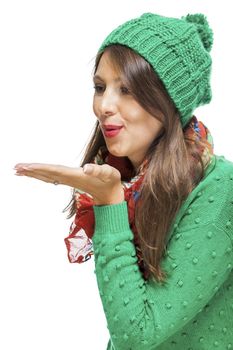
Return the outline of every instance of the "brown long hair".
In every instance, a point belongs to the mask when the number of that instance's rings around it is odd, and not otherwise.
[[[204,175],[204,165],[199,150],[202,146],[201,141],[193,141],[184,136],[184,129],[181,124],[179,113],[162,82],[149,63],[132,49],[120,44],[109,45],[104,51],[98,53],[95,59],[94,75],[96,71],[103,52],[108,51],[114,68],[124,76],[128,85],[130,92],[138,103],[147,111],[163,123],[163,133],[152,142],[145,155],[149,160],[149,165],[142,184],[140,195],[140,205],[135,205],[135,223],[140,241],[140,246],[145,268],[154,280],[164,282],[167,274],[161,270],[160,263],[166,252],[166,236],[183,202],[196,185],[200,182]],[[101,129],[100,129],[98,119],[82,159],[80,166],[92,161],[101,146],[106,145]],[[74,193],[75,189],[73,189],[73,194],[69,203],[63,212],[69,210],[68,220],[76,213]],[[141,205],[144,210],[139,210]]]

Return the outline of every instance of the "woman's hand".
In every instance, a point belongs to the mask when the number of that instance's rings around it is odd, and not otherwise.
[[[22,176],[27,176],[49,183],[58,183],[79,189],[90,194],[93,198],[95,205],[103,205],[116,204],[124,201],[124,191],[121,182],[121,174],[117,169],[107,164],[100,165],[94,164],[85,164],[84,167],[74,168],[60,165],[36,163],[17,163],[14,168],[16,171],[15,175]]]

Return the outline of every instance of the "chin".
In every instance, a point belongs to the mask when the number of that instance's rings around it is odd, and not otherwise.
[[[109,152],[113,155],[117,157],[124,157],[127,155],[121,151],[117,151],[115,148],[110,146],[109,148],[107,144],[107,148]]]

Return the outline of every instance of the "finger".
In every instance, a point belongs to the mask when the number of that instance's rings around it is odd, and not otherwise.
[[[57,176],[67,176],[74,175],[74,173],[77,177],[79,174],[77,171],[79,170],[80,174],[84,172],[81,170],[81,166],[80,168],[73,168],[65,166],[52,164],[36,163],[20,163],[14,168],[19,172],[24,173],[26,170],[27,174],[27,175],[32,174],[37,174],[42,176],[49,177],[53,178]]]
[[[85,174],[91,175],[97,177],[103,181],[112,181],[113,179],[114,174],[113,173],[114,168],[110,166],[107,164],[100,165],[94,164],[86,164],[83,169],[84,169]],[[87,172],[86,170],[87,168]]]
[[[23,169],[29,165],[31,164],[29,163],[17,163],[14,167],[15,170]]]
[[[43,173],[44,172],[48,172],[52,173],[58,171],[62,168],[64,168],[64,166],[52,164],[38,163],[20,163],[16,165],[15,168],[16,169],[18,170],[23,169],[31,171],[35,171]]]
[[[85,164],[83,168],[83,172],[86,174],[93,174],[94,169],[95,165],[93,164]]]
[[[100,170],[99,174],[96,175],[101,178],[101,179],[106,181],[111,180],[112,182],[113,178],[113,167],[112,167],[107,164],[102,164],[104,165],[100,165]]]
[[[14,175],[22,176],[26,176],[32,178],[48,183],[52,183],[56,182],[60,184],[62,183],[53,178],[44,176],[38,174],[28,173],[25,172],[25,173],[22,174],[22,173],[17,174],[17,173]]]
[[[49,170],[53,171],[57,169],[58,168],[63,167],[65,166],[55,164],[41,163],[17,163],[14,168],[17,169],[23,168],[39,170]]]
[[[40,180],[52,183],[55,181],[62,184],[73,187],[80,185],[78,184],[74,184],[74,177],[76,181],[80,178],[85,177],[82,167],[77,168],[73,168],[64,166],[48,164],[36,163],[30,163],[26,166],[20,167],[16,169],[15,175],[22,176],[32,177]]]

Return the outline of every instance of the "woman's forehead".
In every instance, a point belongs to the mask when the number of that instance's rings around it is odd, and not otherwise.
[[[104,69],[111,71],[111,73],[116,75],[116,79],[121,77],[120,76],[122,75],[120,67],[117,63],[112,57],[108,51],[105,51],[102,55],[98,64],[98,66],[96,72],[97,75],[101,75],[100,72],[100,71]]]

